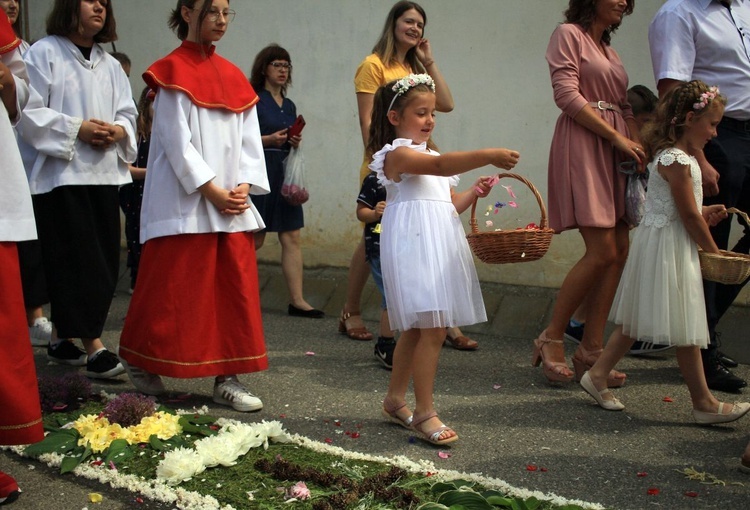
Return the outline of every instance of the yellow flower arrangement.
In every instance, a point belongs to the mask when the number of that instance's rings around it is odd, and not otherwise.
[[[94,453],[100,453],[107,449],[115,439],[124,439],[130,444],[147,443],[152,435],[156,435],[159,439],[166,440],[182,432],[182,428],[179,424],[179,416],[169,414],[162,411],[158,411],[152,415],[143,418],[139,424],[128,427],[123,427],[116,423],[112,424],[106,417],[99,415],[84,415],[80,417],[73,423],[73,427],[77,430],[81,437],[78,441],[79,446],[89,446]]]

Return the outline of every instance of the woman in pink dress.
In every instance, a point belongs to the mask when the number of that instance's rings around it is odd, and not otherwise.
[[[548,172],[548,203],[551,228],[559,232],[578,228],[587,250],[566,276],[555,304],[551,322],[534,342],[532,365],[542,364],[544,374],[549,382],[559,383],[579,379],[598,357],[602,348],[605,323],[628,251],[628,227],[624,220],[625,175],[617,171],[620,161],[636,160],[642,170],[645,158],[627,96],[628,78],[618,55],[610,46],[611,35],[619,26],[624,16],[632,13],[635,0],[570,0],[564,21],[552,34],[545,57],[549,64],[555,102],[562,111],[556,125],[550,152]],[[563,335],[570,316],[582,304],[587,307],[587,323],[583,339],[573,358],[575,374],[569,369],[564,356]],[[608,381],[610,386],[622,386],[625,374],[613,371]]]

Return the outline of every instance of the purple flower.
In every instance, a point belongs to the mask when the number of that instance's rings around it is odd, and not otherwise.
[[[153,398],[141,394],[133,393],[124,393],[107,403],[103,413],[106,418],[112,423],[116,423],[124,427],[128,427],[139,424],[143,418],[153,415],[156,410],[156,404]]]

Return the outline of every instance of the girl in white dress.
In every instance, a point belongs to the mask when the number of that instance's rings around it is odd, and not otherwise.
[[[603,409],[621,411],[625,406],[607,389],[606,376],[627,352],[636,338],[645,339],[656,344],[676,346],[678,364],[691,396],[694,419],[701,424],[725,423],[738,419],[750,410],[750,403],[727,404],[719,402],[709,391],[705,378],[699,348],[705,348],[709,340],[698,251],[698,247],[713,254],[719,251],[707,228],[728,217],[724,205],[702,206],[701,172],[697,161],[691,154],[700,151],[709,140],[716,136],[716,127],[721,120],[726,102],[716,87],[709,87],[701,81],[691,81],[677,87],[660,101],[654,122],[646,126],[643,144],[654,159],[649,165],[650,175],[646,203],[646,213],[641,224],[635,231],[631,248],[617,291],[609,319],[619,325],[610,338],[602,355],[581,380],[581,384]]]
[[[453,195],[450,189],[458,183],[458,174],[490,164],[503,169],[512,169],[520,157],[517,152],[506,149],[488,149],[439,155],[430,138],[435,124],[435,85],[430,75],[420,74],[393,81],[380,88],[374,98],[369,146],[374,155],[370,167],[387,189],[387,205],[381,223],[381,262],[391,329],[403,331],[394,352],[393,367],[387,395],[383,403],[383,415],[389,420],[415,431],[424,439],[435,444],[451,443],[458,438],[454,431],[441,423],[434,408],[433,389],[439,354],[444,341],[447,327],[467,325],[487,320],[473,261],[457,209],[463,210],[472,202],[475,195],[484,196],[489,192],[488,178],[480,178],[472,189]],[[405,393],[413,376],[416,405],[413,413],[406,408]]]

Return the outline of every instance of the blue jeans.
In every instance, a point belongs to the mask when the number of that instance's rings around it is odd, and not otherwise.
[[[382,297],[381,304],[381,309],[385,310],[387,309],[382,274],[380,257],[375,257],[371,256],[369,262],[370,267],[372,276],[374,281],[380,292]]]

